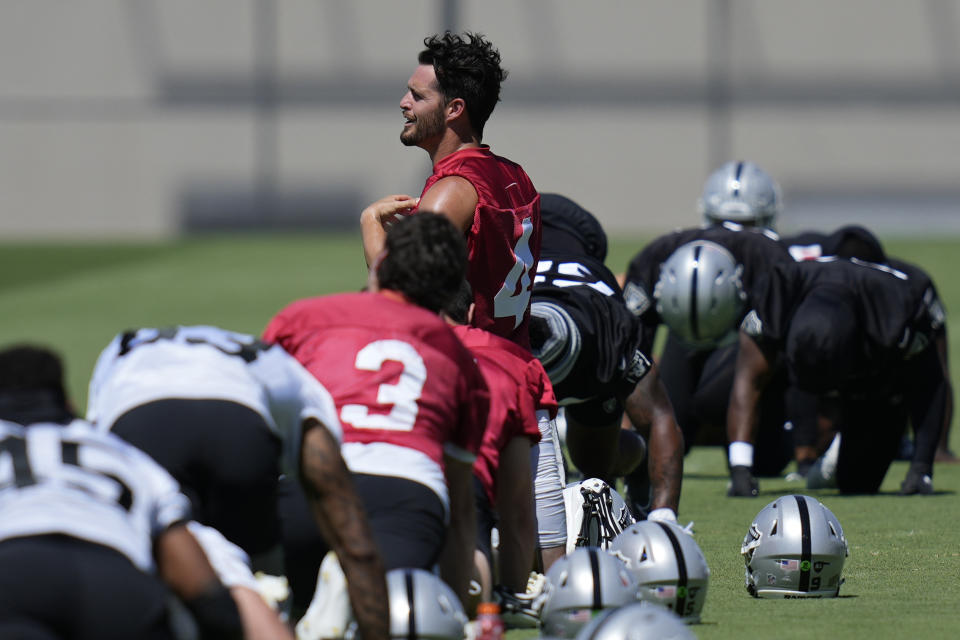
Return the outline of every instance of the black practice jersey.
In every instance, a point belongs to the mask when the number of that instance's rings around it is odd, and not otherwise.
[[[879,373],[924,350],[931,341],[937,326],[937,319],[932,316],[919,291],[910,281],[909,275],[890,266],[871,263],[854,258],[850,260],[832,257],[774,265],[764,287],[754,291],[754,309],[743,322],[743,330],[759,342],[783,348],[794,312],[812,291],[822,287],[838,292],[852,302],[860,325],[863,343],[858,350],[864,356],[868,374]]]
[[[568,372],[560,379],[550,378],[560,405],[614,396],[622,399],[631,393],[637,384],[651,369],[650,360],[639,347],[638,319],[625,307],[620,288],[614,276],[606,266],[589,256],[552,254],[546,251],[540,256],[531,302],[552,302],[568,313],[578,328],[580,336],[580,347]]]
[[[626,305],[641,321],[641,346],[648,354],[652,348],[657,326],[663,322],[656,308],[654,290],[659,279],[661,266],[680,246],[696,240],[708,240],[726,248],[743,268],[742,281],[747,298],[746,311],[753,305],[751,293],[761,286],[771,266],[778,263],[791,262],[790,256],[776,234],[771,231],[745,227],[730,222],[720,226],[683,229],[661,236],[650,243],[633,258],[628,265],[623,293]]]
[[[884,263],[895,269],[907,274],[915,295],[919,296],[929,318],[931,328],[936,335],[946,335],[946,309],[941,300],[933,280],[927,272],[916,264],[908,262],[889,256]]]
[[[830,233],[808,231],[784,238],[782,242],[796,261],[812,260],[827,256],[854,257],[867,261],[885,264],[907,275],[911,286],[927,308],[934,330],[939,336],[946,333],[946,311],[933,281],[929,274],[916,264],[887,256],[879,240],[868,230],[859,226],[852,225],[840,228]]]

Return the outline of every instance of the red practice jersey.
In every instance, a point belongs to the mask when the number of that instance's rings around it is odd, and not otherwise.
[[[486,380],[490,393],[490,407],[487,425],[480,451],[474,465],[474,474],[480,479],[492,506],[496,504],[496,478],[501,451],[512,438],[520,436],[528,437],[533,445],[541,439],[536,412],[540,410],[548,411],[552,419],[557,413],[557,402],[548,377],[539,360],[513,342],[479,329],[465,326],[458,326],[453,329],[474,356]]]
[[[344,457],[353,472],[409,477],[426,484],[445,496],[442,480],[443,452],[471,462],[480,446],[486,422],[489,394],[481,374],[469,352],[439,316],[410,303],[379,293],[351,293],[305,299],[292,303],[273,318],[265,330],[264,339],[281,345],[319,379],[333,396],[343,427]],[[374,444],[393,446],[359,447],[351,446]]]
[[[477,148],[467,148],[446,156],[437,163],[423,190],[421,197],[440,179],[450,176],[459,176],[468,180],[478,193],[478,201],[472,226],[467,235],[468,262],[468,279],[473,289],[476,308],[473,324],[529,349],[528,321],[530,297],[541,245],[540,198],[530,179],[521,166],[492,153],[487,146]]]

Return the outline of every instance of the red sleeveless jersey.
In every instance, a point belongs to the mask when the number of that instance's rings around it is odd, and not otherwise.
[[[528,322],[530,296],[541,244],[540,198],[530,179],[520,165],[492,153],[488,146],[460,150],[441,159],[426,182],[421,197],[440,179],[450,176],[459,176],[468,180],[474,187],[479,197],[472,226],[467,235],[468,265],[468,280],[473,288],[475,305],[474,326],[506,338],[529,350]]]
[[[417,449],[442,467],[443,452],[451,447],[475,454],[479,449],[486,421],[489,398],[485,382],[470,353],[440,317],[420,307],[379,294],[351,293],[305,299],[292,303],[273,318],[264,333],[264,340],[280,344],[326,386],[335,402],[343,429],[343,443],[385,443]]]
[[[541,439],[536,412],[545,409],[553,418],[557,411],[557,402],[548,377],[539,360],[513,342],[485,331],[465,326],[458,326],[453,329],[476,359],[490,392],[490,406],[487,424],[479,454],[474,464],[474,474],[479,478],[492,505],[496,505],[496,478],[501,450],[513,437],[526,436],[534,445]]]

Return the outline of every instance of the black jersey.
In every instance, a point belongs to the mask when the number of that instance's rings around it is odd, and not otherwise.
[[[835,256],[845,258],[855,258],[869,262],[887,265],[898,271],[905,273],[911,286],[927,308],[934,331],[940,336],[946,333],[946,311],[932,278],[924,269],[915,264],[887,255],[879,239],[866,228],[856,225],[847,225],[829,233],[808,231],[786,237],[781,240],[795,261],[812,260],[828,256]]]
[[[887,257],[885,264],[897,270],[907,274],[915,295],[919,296],[924,307],[930,323],[930,328],[936,335],[941,336],[946,334],[946,309],[942,302],[937,289],[929,273],[916,264],[891,257]]]
[[[638,320],[625,306],[620,288],[614,276],[606,266],[589,256],[553,254],[546,251],[541,256],[533,288],[532,303],[551,303],[560,307],[573,319],[579,334],[579,347],[571,354],[571,362],[559,369],[547,366],[548,371],[554,370],[551,380],[560,405],[614,396],[620,399],[626,397],[649,371],[651,366],[649,359],[639,347]]]
[[[878,375],[925,349],[930,342],[937,324],[918,289],[910,281],[909,275],[890,266],[871,263],[854,258],[849,260],[827,256],[817,260],[779,264],[772,267],[765,286],[754,292],[754,309],[743,323],[743,330],[759,342],[784,348],[797,309],[808,297],[825,292],[851,306],[858,326],[861,343],[854,347],[861,357],[865,375]]]
[[[641,347],[648,353],[652,348],[657,326],[662,323],[654,298],[654,290],[660,275],[661,264],[680,246],[696,240],[709,240],[727,249],[738,263],[743,266],[742,282],[747,298],[744,314],[752,307],[751,292],[760,287],[772,264],[791,262],[790,255],[774,232],[728,223],[720,226],[684,229],[661,236],[649,244],[634,257],[628,265],[623,292],[625,304],[641,321]]]

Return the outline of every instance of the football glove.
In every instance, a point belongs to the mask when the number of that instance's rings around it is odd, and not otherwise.
[[[905,479],[901,485],[899,495],[930,495],[934,492],[930,470],[930,465],[913,463],[909,469]]]
[[[251,570],[249,557],[241,548],[227,540],[218,530],[195,521],[189,521],[186,526],[203,550],[207,558],[222,584],[228,587],[244,587],[259,592],[258,583]]]
[[[679,523],[676,518],[676,515],[672,509],[666,507],[662,507],[653,510],[648,515],[647,520],[652,521],[670,522],[679,526]],[[689,521],[686,526],[681,527],[681,530],[688,535],[692,537],[694,536],[694,521]]]

